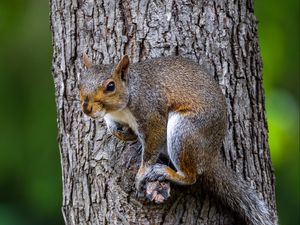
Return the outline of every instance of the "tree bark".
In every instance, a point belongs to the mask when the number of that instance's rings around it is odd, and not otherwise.
[[[205,66],[219,82],[226,97],[228,109],[228,129],[222,152],[227,166],[244,179],[260,193],[275,215],[276,213],[274,186],[274,176],[269,153],[267,124],[265,115],[264,96],[262,85],[262,66],[258,44],[256,20],[253,11],[253,0],[244,1],[214,0],[209,1],[179,0],[156,1],[140,0],[50,0],[51,14],[51,27],[53,35],[53,72],[58,120],[59,140],[63,181],[63,203],[62,210],[66,224],[183,224],[224,225],[241,224],[233,213],[211,196],[202,191],[200,179],[194,186],[181,186],[171,185],[171,197],[166,203],[158,205],[141,201],[135,197],[134,178],[139,166],[141,148],[139,143],[124,143],[109,135],[103,122],[93,120],[83,115],[80,108],[78,82],[84,69],[81,57],[83,52],[87,52],[95,63],[116,63],[124,53],[128,54],[134,63],[149,58],[172,55],[180,55],[191,58]]]

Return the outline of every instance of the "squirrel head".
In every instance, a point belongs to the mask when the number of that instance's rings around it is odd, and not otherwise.
[[[107,113],[124,109],[127,105],[129,98],[129,94],[127,90],[128,78],[129,57],[126,55],[122,58],[117,65],[93,65],[91,60],[85,53],[83,56],[83,63],[88,69],[81,78],[79,88],[80,86],[80,100],[82,109],[85,114],[94,118],[103,117]]]

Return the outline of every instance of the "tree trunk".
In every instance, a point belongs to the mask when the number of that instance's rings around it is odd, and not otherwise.
[[[63,183],[63,203],[62,210],[66,224],[183,224],[224,225],[241,224],[233,213],[211,196],[202,191],[200,179],[194,186],[171,186],[171,198],[165,203],[160,205],[140,201],[135,195],[134,178],[139,166],[141,148],[139,143],[124,143],[109,135],[103,122],[93,120],[83,115],[80,108],[78,82],[80,75],[84,69],[81,57],[83,52],[87,52],[95,63],[116,63],[124,53],[128,54],[134,63],[149,58],[172,55],[180,55],[191,58],[204,65],[219,82],[226,97],[228,109],[228,130],[222,151],[226,165],[246,180],[261,194],[275,215],[276,213],[274,186],[274,176],[270,158],[261,71],[262,66],[258,44],[256,19],[253,13],[253,0],[245,1],[214,0],[210,1],[178,0],[157,1],[141,0],[51,0],[51,27],[53,34],[53,74],[56,93],[56,98]]]

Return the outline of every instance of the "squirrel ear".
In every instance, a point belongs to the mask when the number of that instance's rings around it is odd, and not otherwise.
[[[128,80],[127,79],[127,74],[128,68],[130,61],[129,63],[129,59],[128,55],[124,55],[116,67],[115,71],[118,76],[120,76],[120,78],[124,81]]]
[[[83,59],[82,57],[83,63],[87,68],[93,67],[92,66],[92,61],[84,51],[83,55]]]

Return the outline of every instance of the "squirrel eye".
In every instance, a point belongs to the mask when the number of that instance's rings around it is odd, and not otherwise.
[[[115,83],[112,81],[108,83],[106,87],[106,91],[111,92],[115,90]]]

